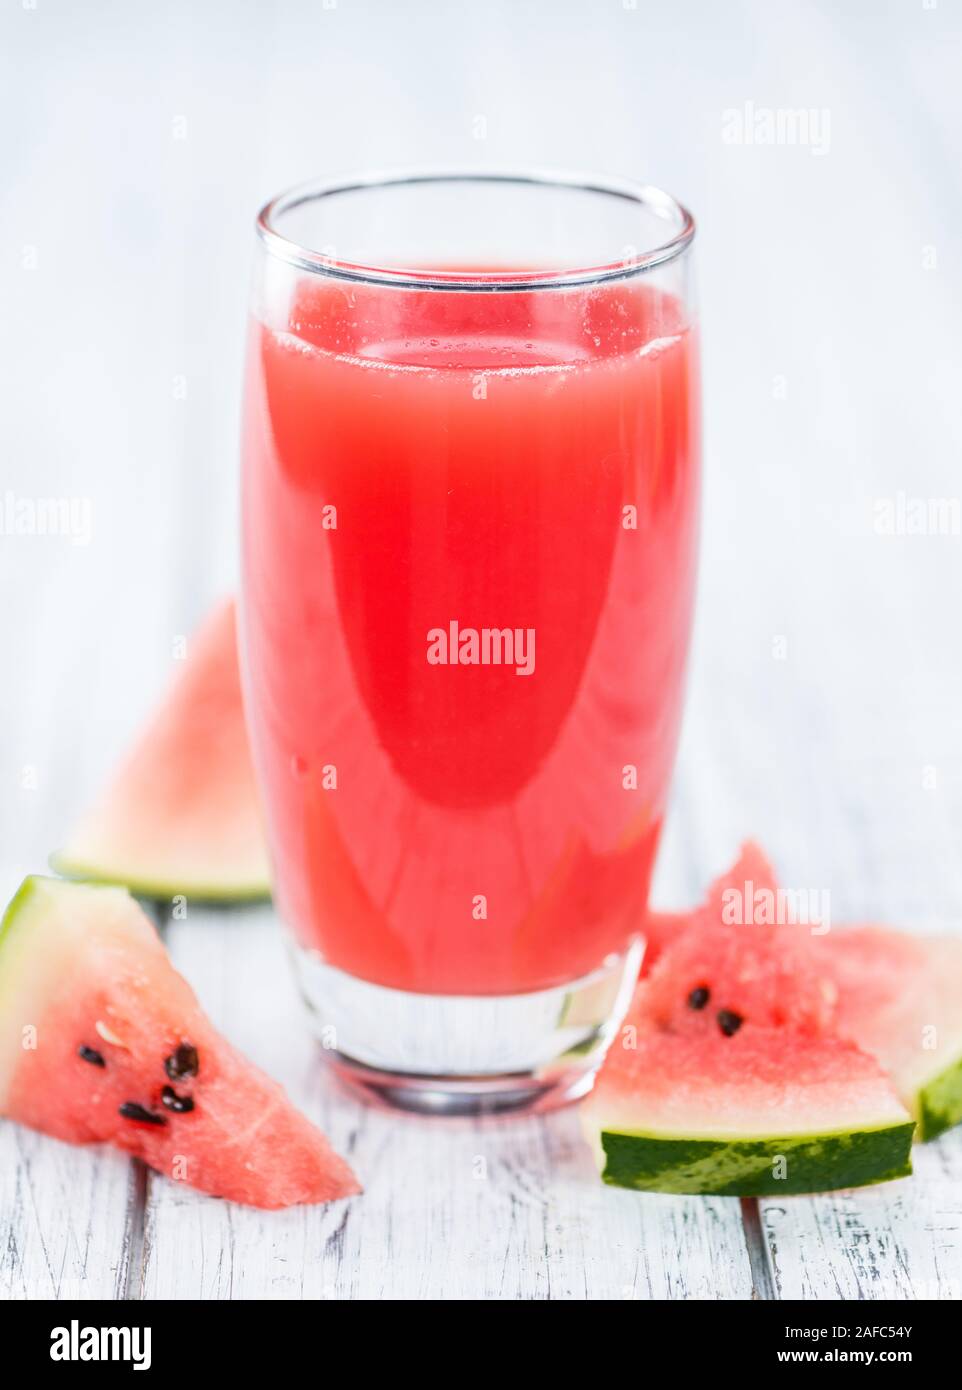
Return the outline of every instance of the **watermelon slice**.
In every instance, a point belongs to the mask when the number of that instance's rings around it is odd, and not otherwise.
[[[849,1043],[746,1024],[732,1037],[669,1033],[650,1023],[644,984],[626,1023],[608,1054],[594,1088],[582,1108],[582,1119],[607,1183],[659,1192],[749,1196],[803,1193],[871,1184],[909,1174],[913,1123],[875,1062]]]
[[[348,1165],[332,1151],[323,1135],[291,1105],[282,1088],[241,1056],[210,1024],[186,981],[174,969],[151,923],[125,890],[33,877],[26,879],[0,924],[0,1113],[70,1143],[110,1142],[167,1176],[208,1193],[263,1208],[325,1202],[357,1193],[360,1189]]]
[[[865,1185],[908,1174],[914,1124],[875,1058],[832,1031],[837,990],[809,956],[808,936],[791,926],[733,924],[725,918],[731,894],[774,880],[757,847],[747,845],[733,871],[713,885],[708,901],[661,950],[649,976],[639,984],[625,1026],[611,1048],[581,1114],[606,1182],[654,1191],[749,1196],[798,1193]]]
[[[776,993],[789,1009],[779,1018],[780,1005],[774,1003],[775,1021],[797,1024],[807,1014],[810,1021],[852,1041],[880,1063],[902,1101],[917,1121],[916,1139],[927,1141],[962,1121],[962,937],[925,937],[876,926],[842,926],[818,937],[801,929],[783,928],[782,982]],[[663,952],[685,939],[688,959],[718,965],[711,957],[724,950],[717,938],[723,931],[730,940],[740,929],[720,922],[720,896],[727,887],[752,881],[756,888],[776,888],[774,874],[757,845],[748,844],[733,872],[713,885],[706,903],[693,913],[649,913],[643,969],[649,975]],[[781,967],[774,962],[772,981]]]
[[[889,1076],[899,1096],[918,1122],[918,1139],[930,1140],[962,1120],[962,939],[955,937],[916,937],[893,930],[870,926],[842,928],[812,942],[812,949],[820,968],[838,992],[835,1028],[874,1056]]]
[[[121,884],[145,896],[168,898],[178,894],[214,901],[265,899],[270,893],[269,869],[243,715],[237,658],[234,602],[229,600],[216,609],[194,639],[185,669],[97,804],[89,811],[51,863],[58,872],[75,879]]]

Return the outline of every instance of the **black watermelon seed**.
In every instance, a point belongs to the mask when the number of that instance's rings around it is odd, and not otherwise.
[[[726,1010],[720,1010],[717,1016],[717,1021],[721,1030],[725,1036],[730,1037],[734,1035],[739,1029],[744,1021],[743,1017],[734,1011]]]
[[[694,1010],[701,1010],[706,1006],[710,998],[710,992],[707,987],[701,986],[693,989],[689,994],[687,1000],[688,1007]]]
[[[126,1101],[120,1105],[119,1110],[120,1115],[125,1118],[147,1124],[159,1126],[167,1125],[167,1121],[164,1116],[153,1113],[138,1103],[130,1101]]]
[[[164,1065],[166,1073],[171,1080],[175,1081],[198,1075],[199,1065],[199,1058],[197,1048],[185,1041],[180,1043],[173,1053],[165,1059]]]
[[[165,1107],[176,1113],[191,1113],[195,1107],[195,1101],[190,1096],[179,1096],[171,1086],[164,1086],[162,1093],[162,1102]]]
[[[78,1054],[81,1059],[93,1065],[104,1068],[106,1064],[102,1054],[87,1045],[80,1045],[78,1049]]]

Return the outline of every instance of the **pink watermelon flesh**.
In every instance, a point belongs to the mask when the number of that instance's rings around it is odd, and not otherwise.
[[[851,1042],[832,1033],[837,989],[809,956],[809,937],[796,927],[727,920],[746,884],[774,883],[757,848],[747,845],[733,871],[713,885],[707,903],[661,948],[649,977],[640,982],[625,1025],[609,1052],[582,1112],[606,1181],[655,1191],[731,1195],[788,1194],[875,1183],[908,1173],[913,1123],[877,1061]]]
[[[645,922],[645,952],[641,973],[649,974],[662,952],[685,931],[693,927],[722,927],[723,896],[731,888],[744,888],[745,883],[772,890],[777,887],[773,869],[762,848],[750,839],[743,845],[733,868],[715,880],[702,903],[687,912],[649,912]]]
[[[164,701],[95,806],[86,814],[52,864],[70,878],[122,884],[144,895],[165,898],[181,893],[200,899],[231,901],[264,898],[270,895],[268,863],[244,720],[238,669],[234,604],[231,600],[218,607],[192,641],[186,665]]]
[[[292,1106],[281,1087],[246,1060],[211,1025],[186,981],[175,971],[152,925],[125,890],[28,877],[7,911],[0,929],[0,1113],[70,1143],[107,1142],[145,1161],[152,1169],[205,1192],[262,1208],[325,1202],[361,1191],[352,1172],[317,1129]]]
[[[800,1031],[822,1032],[832,1019],[836,992],[806,956],[793,929],[782,926],[770,931],[753,925],[717,930],[694,929],[681,934],[675,943],[657,960],[649,975],[648,1007],[655,1022],[668,1027],[684,1015],[687,1025],[707,1034],[716,1028],[720,1010],[763,1027],[791,1027]],[[689,995],[702,989],[708,992],[708,1003],[701,1009],[690,1007]],[[677,981],[681,975],[691,983],[684,997],[678,996]]]
[[[747,843],[733,868],[711,885],[706,901],[691,914],[666,914],[653,922],[643,963],[651,982],[648,1008],[662,1024],[683,1013],[687,1026],[712,1031],[718,1010],[726,1010],[759,1025],[818,1031],[830,1024],[836,993],[811,958],[809,934],[805,928],[742,919],[757,915],[761,892],[775,892],[776,882],[770,866],[758,846]],[[701,1011],[689,1009],[685,999],[678,998],[676,984],[679,974],[689,977],[692,990],[714,983],[710,1005]],[[670,969],[662,971],[659,963],[669,945],[672,951]]]
[[[650,973],[652,967],[665,948],[691,927],[714,928],[724,926],[725,895],[732,890],[739,890],[744,896],[746,885],[750,885],[754,899],[754,889],[774,891],[777,887],[776,877],[769,861],[758,844],[749,840],[741,848],[738,860],[729,872],[721,875],[711,884],[704,902],[692,910],[685,912],[662,913],[650,911],[645,924],[646,943],[643,964],[644,973]]]

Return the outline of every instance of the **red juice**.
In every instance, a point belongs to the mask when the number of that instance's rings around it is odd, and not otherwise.
[[[353,977],[396,989],[434,994],[503,995],[546,988],[586,976],[639,932],[678,733],[694,583],[699,456],[697,337],[681,302],[635,277],[587,288],[473,292],[357,284],[303,276],[281,327],[252,320],[244,433],[244,643],[249,720],[274,864],[278,911],[302,944]]]

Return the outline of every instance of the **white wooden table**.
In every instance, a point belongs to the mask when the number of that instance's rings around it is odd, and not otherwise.
[[[0,290],[8,332],[0,345],[2,486],[21,498],[83,498],[92,508],[90,540],[0,534],[0,845],[5,887],[44,859],[121,750],[170,671],[172,645],[234,581],[238,394],[251,210],[277,187],[326,170],[396,163],[592,165],[665,183],[699,214],[707,424],[705,522],[699,617],[684,743],[655,895],[666,906],[691,903],[749,833],[765,843],[787,885],[830,888],[833,918],[962,930],[962,661],[959,615],[962,539],[957,533],[881,534],[876,523],[902,499],[960,499],[962,274],[958,253],[962,22],[957,4],[830,4],[610,5],[564,0],[536,6],[405,7],[370,1],[125,8],[40,0],[36,9],[3,8],[0,51],[13,58],[0,92],[9,105]],[[538,1121],[430,1122],[365,1108],[339,1091],[320,1065],[300,1019],[270,912],[191,912],[167,929],[169,945],[218,1024],[285,1084],[359,1170],[366,1195],[334,1207],[262,1215],[176,1189],[111,1153],[74,1150],[0,1121],[0,1296],[162,1297],[843,1298],[962,1297],[962,1131],[917,1152],[915,1178],[860,1193],[757,1203],[633,1194],[600,1185],[571,1110]],[[756,107],[829,111],[827,149],[726,142],[724,113]]]

